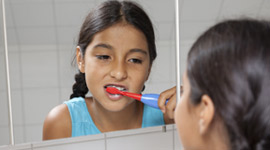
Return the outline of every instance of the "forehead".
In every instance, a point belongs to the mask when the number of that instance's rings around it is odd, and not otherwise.
[[[125,23],[118,23],[94,35],[93,39],[91,43],[97,44],[95,43],[103,42],[111,44],[113,47],[118,46],[126,46],[139,48],[147,50],[148,49],[147,40],[145,36],[142,31],[139,30],[133,26],[129,24]]]

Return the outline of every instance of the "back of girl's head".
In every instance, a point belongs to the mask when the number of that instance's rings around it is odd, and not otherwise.
[[[148,47],[150,56],[150,65],[156,57],[156,53],[155,38],[153,27],[151,21],[147,15],[141,7],[137,4],[133,2],[129,1],[125,1],[121,2],[117,1],[106,1],[94,10],[89,13],[84,22],[81,28],[79,35],[78,44],[76,45],[80,46],[81,53],[84,55],[87,47],[93,39],[94,35],[110,27],[115,24],[123,22],[129,24],[133,26],[142,32],[145,36],[147,40]],[[88,91],[85,81],[84,73],[79,72],[75,77],[76,82],[73,86],[73,94],[71,94],[70,98],[76,97],[80,96],[84,98]]]
[[[243,19],[241,20],[230,20],[222,22],[212,27],[199,37],[192,47],[188,55],[188,67],[187,71],[189,80],[191,85],[191,100],[194,105],[200,103],[202,94],[206,94],[211,97],[215,107],[215,118],[221,118],[228,132],[231,144],[231,149],[236,150],[263,150],[270,149],[270,61],[270,23],[266,21],[261,21],[249,19]]]

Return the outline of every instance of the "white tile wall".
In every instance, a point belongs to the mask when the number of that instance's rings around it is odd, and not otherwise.
[[[0,134],[1,132],[0,141],[0,145],[8,145],[10,143],[9,138],[9,130],[8,126],[0,126]]]
[[[72,86],[74,83],[75,82],[74,75],[78,72],[76,66],[73,66],[72,64],[74,57],[76,49],[76,47],[73,47],[72,46],[64,48],[59,51],[59,59],[60,67],[59,65],[60,79],[60,87],[67,88],[73,89],[72,88]]]
[[[154,83],[158,81],[158,83],[162,83],[170,81],[171,78],[170,77],[172,71],[175,67],[176,66],[171,64],[174,63],[175,65],[175,60],[173,56],[174,52],[174,51],[171,47],[170,43],[165,43],[165,42],[163,43],[159,43],[157,46],[157,50],[158,52],[157,57],[153,64],[149,79],[149,82]]]
[[[23,110],[25,109],[24,106],[24,102],[22,101],[23,99],[22,94],[23,94],[21,90],[18,89],[10,91],[13,93],[11,93],[12,97],[11,96],[12,100],[12,105],[13,121],[14,125],[18,125],[20,126],[24,125],[25,121],[24,114],[25,111]]]
[[[269,17],[270,11],[270,1],[266,0],[264,0],[264,3],[262,4],[262,8],[258,14],[257,17],[259,17],[270,20],[270,15]]]
[[[59,26],[63,27],[70,26],[80,27],[85,18],[91,8],[95,7],[95,3],[90,1],[86,3],[84,2],[79,2],[75,1],[71,2],[64,2],[66,3],[60,2],[60,3],[56,0],[55,3],[55,17],[57,18],[56,21],[56,25]],[[75,11],[77,12],[74,12]]]
[[[99,135],[86,136],[71,138],[62,139],[56,140],[52,140],[43,142],[39,142],[33,143],[33,147],[32,145],[33,150],[72,150],[76,149],[85,150],[91,149],[100,150],[104,150],[106,149],[104,137],[104,134],[97,134]]]
[[[59,101],[59,104],[63,103],[65,101],[69,100],[69,98],[72,93],[72,88],[70,87],[66,88],[61,88],[61,93]]]
[[[16,32],[16,28],[9,27],[8,29],[7,27],[7,32],[8,46],[9,46],[8,48],[9,52],[16,51],[17,53],[19,49],[18,48],[18,38]]]
[[[174,150],[182,150],[182,146],[179,138],[177,130],[172,131],[174,132],[174,139],[175,145]]]
[[[25,142],[29,143],[30,142],[42,141],[42,131],[43,127],[41,122],[40,124],[28,125],[26,125],[25,130],[25,135],[26,137]]]
[[[57,105],[58,105],[59,97],[59,88],[54,88],[51,87],[47,88],[35,88],[25,89],[23,94],[25,113],[25,120],[26,124],[43,124],[43,122],[45,118],[51,109]]]
[[[124,130],[125,134],[116,135],[112,135],[108,134],[107,137],[108,137],[106,141],[107,149],[108,150],[112,150],[127,149],[132,150],[143,149],[168,150],[172,150],[174,146],[173,143],[173,130],[167,130],[167,132],[162,132],[162,128],[160,127],[151,127],[153,128],[136,130],[135,133],[131,133],[134,131],[125,131]],[[127,132],[132,132],[128,135]],[[121,143],[121,146],[118,144]]]
[[[173,22],[157,22],[155,25],[156,29],[155,31],[156,37],[156,41],[160,42],[161,41],[170,41],[175,38],[173,36],[172,34],[174,29],[174,25]]]
[[[230,18],[247,17],[256,17],[261,8],[263,0],[255,0],[257,1],[251,0],[236,0],[238,1],[232,0],[225,0],[221,9],[220,18]]]
[[[168,125],[165,127],[153,127],[122,131],[105,133],[96,135],[71,138],[62,139],[46,141],[42,142],[34,142],[23,144],[19,144],[14,146],[4,147],[5,146],[0,147],[0,150],[9,149],[17,149],[26,150],[30,149],[37,150],[71,150],[78,149],[82,150],[86,149],[105,150],[124,150],[128,149],[130,150],[137,149],[146,150],[150,149],[165,150],[181,150],[181,145],[175,134],[176,132],[174,125]]]
[[[18,37],[20,41],[21,47],[31,45],[37,46],[46,45],[54,45],[56,44],[56,40],[55,29],[52,27],[19,27],[18,29],[17,27]],[[27,50],[28,49],[24,48],[25,49]]]
[[[205,21],[212,21],[216,19],[218,14],[223,0],[206,0],[202,1],[192,0],[185,0],[182,4],[182,8],[180,12],[180,15],[181,21],[190,22],[191,22],[198,21],[196,22]]]
[[[0,51],[1,49],[0,54],[0,72],[1,70],[0,75],[0,91],[2,90],[6,90],[6,70],[5,59],[5,55],[3,51],[1,50],[3,50],[1,47]]]
[[[21,78],[22,80],[21,75],[22,75],[21,72],[21,64],[20,66],[21,62],[20,53],[19,53],[15,51],[11,51],[10,53],[9,51],[9,66],[10,76],[10,80],[11,88],[14,89],[20,89],[22,85],[21,82]]]
[[[15,124],[14,127],[14,131],[15,135],[14,133],[14,139],[15,143],[25,143],[26,142],[25,139],[25,130],[24,125],[19,125]]]
[[[22,2],[24,3],[17,1],[11,1],[13,2],[12,9],[17,11],[13,15],[16,24],[17,24],[24,27],[28,27],[45,26],[53,26],[53,8],[52,1],[50,0],[46,1],[42,1],[38,0],[40,1]]]
[[[8,126],[8,102],[7,95],[7,91],[1,90],[0,93],[1,100],[0,101],[0,112],[1,110],[0,117],[0,127],[4,127]]]
[[[58,70],[57,59],[59,59],[57,53],[57,51],[32,51],[30,52],[22,52],[21,57],[22,65],[21,63],[22,71],[22,77],[23,87],[26,88],[49,87],[58,87],[58,83],[57,79],[58,75]]]
[[[215,21],[203,21],[199,22],[184,22],[180,23],[180,40],[186,41],[187,39],[188,41],[197,39],[199,35],[203,33],[204,31],[215,23]]]
[[[57,27],[57,35],[60,37],[58,41],[60,45],[72,47],[74,45],[76,45],[79,32],[80,28],[81,27],[76,26],[74,27]]]
[[[6,17],[6,21],[7,25],[9,28],[13,28],[15,24],[14,25],[14,21],[12,15],[12,9],[10,3],[10,1],[5,1],[5,5]],[[2,23],[2,13],[1,14],[1,25]],[[0,10],[2,11],[2,9]],[[2,30],[2,27],[1,28]]]
[[[173,22],[174,20],[174,14],[175,2],[172,0],[167,1],[159,0],[134,0],[137,1],[143,7],[148,14],[151,19],[155,21],[169,22]]]
[[[87,150],[91,149],[100,150],[105,150],[104,141],[105,140],[96,140],[98,141],[87,142],[83,142],[75,144],[71,144],[59,145],[48,147],[40,147],[32,148],[35,150],[76,150],[74,149]]]
[[[181,61],[180,66],[180,72],[182,73],[181,76],[181,81],[182,79],[182,74],[185,72],[187,63],[186,64],[188,52],[192,45],[194,41],[195,40],[189,40],[191,41],[185,40],[186,41],[181,41],[181,38],[180,40],[180,63]]]

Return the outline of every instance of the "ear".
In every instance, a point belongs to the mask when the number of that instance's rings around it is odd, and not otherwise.
[[[211,98],[207,95],[203,95],[201,98],[201,101],[199,105],[200,105],[198,114],[199,116],[199,123],[198,121],[199,129],[199,133],[202,135],[206,133],[209,128],[211,128],[211,124],[214,118],[214,116],[215,110],[214,105]]]
[[[80,72],[85,73],[85,69],[84,60],[82,52],[79,45],[78,47],[77,45],[76,50],[76,58],[78,67],[80,71]]]

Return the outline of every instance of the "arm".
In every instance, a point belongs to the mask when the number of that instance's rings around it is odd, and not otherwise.
[[[174,123],[174,113],[176,106],[176,87],[174,87],[172,88],[167,90],[161,93],[159,97],[158,104],[159,107],[164,114],[164,118],[165,124],[170,124]],[[169,100],[168,102],[165,106],[165,103],[168,98]]]
[[[71,137],[72,129],[71,119],[69,113],[69,111],[66,105],[65,104],[61,104],[52,109],[47,116],[44,122],[43,127],[43,140],[55,139],[62,138]]]

